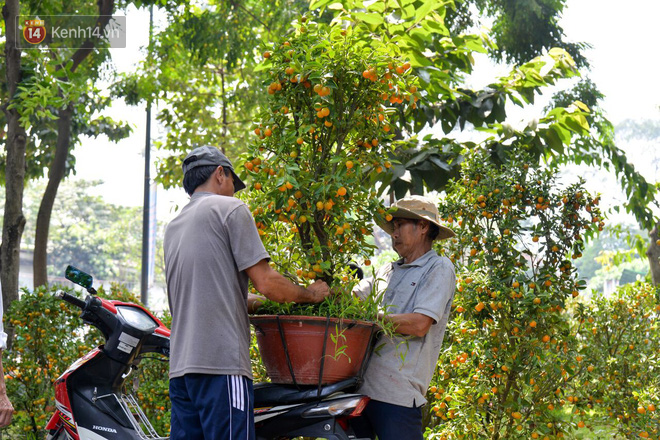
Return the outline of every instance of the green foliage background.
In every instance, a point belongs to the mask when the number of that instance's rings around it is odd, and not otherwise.
[[[564,6],[564,0],[536,2],[540,9],[518,8],[520,2],[478,0],[462,2],[496,17],[493,36],[461,33],[470,24],[454,2],[419,0],[369,2],[317,0],[310,7],[323,10],[319,22],[344,21],[397,50],[397,55],[409,59],[423,100],[409,115],[394,109],[386,114],[393,121],[395,148],[381,159],[392,164],[379,177],[382,191],[423,193],[424,189],[448,189],[442,208],[447,222],[452,222],[460,237],[444,250],[456,262],[461,279],[444,350],[429,394],[427,438],[446,438],[658,438],[659,367],[658,360],[658,290],[644,283],[624,288],[611,298],[596,297],[593,303],[581,303],[583,284],[576,277],[573,259],[582,253],[587,234],[603,226],[594,199],[577,185],[558,191],[551,172],[536,169],[544,158],[551,167],[570,161],[613,168],[629,198],[624,206],[649,230],[658,187],[641,177],[614,143],[614,130],[598,107],[599,93],[589,81],[564,94],[537,120],[518,130],[506,122],[507,106],[532,104],[541,89],[578,74],[577,67],[584,64],[579,45],[564,44],[556,19]],[[130,103],[161,100],[167,104],[157,118],[168,130],[160,146],[173,152],[160,166],[159,180],[168,188],[180,182],[179,158],[194,143],[214,143],[235,154],[242,150],[253,130],[252,117],[261,105],[260,124],[284,124],[280,115],[264,104],[269,93],[248,79],[271,71],[258,68],[261,42],[287,39],[284,29],[306,7],[296,2],[212,2],[212,8],[171,1],[162,4],[174,25],[157,37],[148,58],[137,75],[128,75],[114,87],[114,94]],[[14,437],[43,438],[43,427],[53,409],[52,382],[71,362],[99,343],[97,334],[82,328],[74,312],[52,297],[52,290],[24,291],[5,316],[6,328],[14,327],[14,348],[4,353],[7,386],[17,411],[7,434]],[[100,51],[91,64],[63,82],[54,67],[26,58],[19,108],[32,140],[28,155],[29,177],[40,177],[51,161],[56,134],[54,114],[65,101],[76,106],[73,144],[83,134],[121,138],[127,134],[126,126],[105,118],[91,118],[111,102],[93,87],[107,54]],[[137,394],[158,432],[167,433],[169,425],[166,362],[144,361]],[[463,78],[472,71],[475,51],[519,62],[506,77],[496,79],[484,90],[466,90]],[[427,123],[438,124],[447,135],[470,124],[488,137],[479,145],[450,138],[415,137]],[[295,138],[287,133],[272,151],[290,156]],[[291,198],[275,189],[268,199],[280,210]],[[257,381],[265,378],[254,345],[251,349]],[[108,294],[115,298],[129,298],[123,289],[113,286]],[[339,181],[332,181],[321,191],[338,191]],[[285,168],[277,184],[285,183],[291,170]],[[70,155],[65,172],[72,172],[75,161]],[[308,262],[307,275],[314,271],[316,260]],[[298,59],[294,67],[303,67],[308,60]],[[368,190],[361,200],[374,197]]]
[[[82,324],[78,310],[53,295],[60,290],[76,295],[71,288],[54,285],[49,289],[40,288],[33,291],[23,290],[19,300],[14,302],[5,316],[5,326],[13,328],[14,340],[11,350],[3,351],[3,363],[8,394],[15,409],[13,422],[6,430],[10,438],[45,438],[45,426],[55,409],[54,394],[54,381],[76,360],[104,341],[97,330]],[[154,356],[141,362],[137,375],[139,386],[135,393],[139,399],[146,414],[160,434],[169,432],[169,411],[168,374],[169,366],[167,360],[157,360]],[[108,289],[98,288],[98,296],[130,302],[140,303],[136,297],[118,285],[113,285]],[[169,316],[161,316],[162,321],[169,327],[170,321]]]

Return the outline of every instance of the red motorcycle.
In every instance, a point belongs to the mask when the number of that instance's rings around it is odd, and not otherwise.
[[[69,265],[65,274],[67,279],[85,288],[91,294],[84,300],[63,292],[57,294],[61,299],[81,309],[82,321],[100,330],[106,342],[74,362],[55,382],[56,410],[46,427],[48,431],[47,440],[124,440],[169,439],[158,435],[140,407],[136,398],[126,390],[127,380],[145,354],[154,353],[169,356],[170,330],[145,308],[136,304],[99,298],[96,294],[91,276]],[[368,401],[368,397],[348,392],[359,387],[360,378],[352,378],[338,383],[319,387],[298,387],[268,383],[255,385],[255,429],[258,440],[287,438],[301,436],[318,437],[333,440],[356,439],[349,421],[360,414]]]

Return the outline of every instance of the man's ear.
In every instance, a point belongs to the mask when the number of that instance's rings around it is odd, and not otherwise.
[[[430,222],[426,220],[422,220],[417,222],[418,227],[420,228],[424,236],[425,235],[428,233],[428,232],[430,228]]]
[[[224,169],[222,166],[218,166],[215,171],[214,173],[214,177],[216,178],[218,183],[221,183],[221,179],[225,177]]]

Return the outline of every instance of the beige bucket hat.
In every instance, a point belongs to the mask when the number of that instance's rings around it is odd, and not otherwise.
[[[440,231],[435,240],[440,240],[454,237],[455,233],[450,229],[440,224],[439,212],[436,204],[426,198],[421,196],[414,195],[403,198],[397,201],[389,208],[388,212],[395,218],[420,219],[426,220],[438,226]],[[391,235],[395,229],[392,221],[388,222],[378,223],[381,228]]]

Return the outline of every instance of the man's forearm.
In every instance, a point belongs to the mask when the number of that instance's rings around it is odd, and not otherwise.
[[[403,314],[391,314],[382,316],[383,321],[393,323],[395,332],[402,335],[422,337],[426,335],[433,323],[433,319],[425,315],[418,313],[407,313]]]
[[[307,288],[302,287],[292,282],[268,265],[267,260],[262,260],[246,270],[249,277],[257,291],[269,299],[278,302],[317,303],[321,301],[331,293],[326,283],[322,282],[315,282]]]
[[[2,360],[3,349],[0,349],[0,394],[2,394],[6,395],[6,385],[4,377],[4,370]]]

